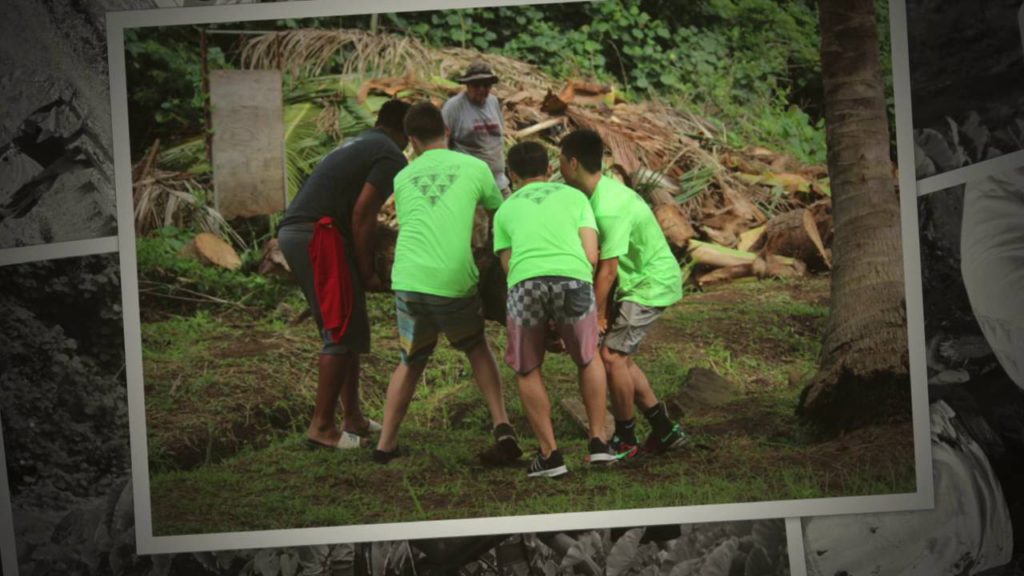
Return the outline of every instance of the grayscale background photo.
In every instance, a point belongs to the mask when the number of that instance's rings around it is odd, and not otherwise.
[[[1020,25],[1022,3],[1018,0],[990,0],[979,2],[971,0],[906,0],[914,134],[916,146],[916,175],[918,180],[1024,149],[1024,54]]]
[[[998,224],[976,216],[965,218],[965,199],[1002,187],[1024,200],[1024,175],[1020,168],[924,195],[918,198],[918,207],[930,405],[932,414],[932,440],[936,509],[920,512],[812,518],[803,519],[807,574],[984,574],[988,576],[1017,576],[1024,573],[1024,390],[1004,369],[994,348],[1003,347],[1019,364],[1024,350],[1012,350],[999,340],[988,341],[972,307],[964,279],[964,258],[978,257],[961,253],[964,236]],[[996,283],[995,274],[1011,275],[1011,270],[994,270],[979,281]],[[1018,213],[1024,213],[1024,202],[1018,201]]]

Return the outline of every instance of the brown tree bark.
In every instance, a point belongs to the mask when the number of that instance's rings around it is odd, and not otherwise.
[[[823,0],[820,4],[821,49],[829,171],[831,177],[834,221],[832,296],[832,310],[823,341],[818,372],[802,394],[797,413],[830,429],[844,429],[888,419],[909,417],[909,373],[899,208],[892,174],[883,80],[881,74],[874,0]]]

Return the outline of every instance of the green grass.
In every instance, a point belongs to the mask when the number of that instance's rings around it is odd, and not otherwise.
[[[578,398],[575,367],[565,355],[550,355],[543,371],[553,406],[555,433],[573,474],[559,481],[527,479],[523,469],[483,467],[475,455],[490,445],[489,417],[465,357],[442,340],[419,386],[399,438],[410,453],[383,468],[370,462],[368,451],[306,450],[303,439],[315,392],[317,342],[311,320],[296,324],[276,313],[260,319],[251,314],[205,312],[144,323],[143,332],[154,532],[160,535],[671,506],[907,492],[915,490],[910,424],[870,430],[852,438],[822,442],[793,415],[803,376],[814,369],[828,312],[828,280],[814,278],[787,282],[738,283],[691,295],[665,312],[635,358],[659,394],[692,437],[689,449],[607,470],[590,470],[581,462],[586,451],[585,435],[558,404],[560,398]],[[392,298],[373,294],[369,301],[374,350],[363,358],[361,391],[364,410],[373,417],[381,415],[387,381],[398,357]],[[722,407],[682,405],[677,396],[691,367],[709,368],[741,386],[742,397]],[[507,408],[527,452],[537,446],[521,408],[512,372],[501,361],[504,345],[503,327],[490,323],[486,332],[500,364]],[[639,436],[646,436],[647,424],[638,418]]]

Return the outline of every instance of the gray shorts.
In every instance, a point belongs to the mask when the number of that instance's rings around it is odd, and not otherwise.
[[[354,263],[355,251],[352,246],[346,246],[346,254],[353,285],[353,310],[346,332],[338,343],[333,342],[330,333],[323,329],[323,322],[314,286],[312,265],[310,260],[308,247],[314,232],[315,224],[311,222],[284,226],[278,232],[279,246],[309,305],[323,342],[322,354],[338,355],[350,352],[368,353],[370,348],[370,333],[365,294],[361,284],[357,267]]]
[[[620,301],[613,310],[614,318],[602,339],[601,346],[628,355],[634,354],[638,349],[648,330],[664,311],[665,307],[650,307],[630,301]]]

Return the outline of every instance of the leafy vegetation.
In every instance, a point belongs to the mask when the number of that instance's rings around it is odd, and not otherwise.
[[[282,21],[279,28],[309,27],[369,29],[377,21],[377,30],[412,35],[433,46],[459,46],[521,59],[559,78],[586,76],[617,84],[626,97],[656,97],[715,119],[730,130],[732,146],[756,144],[781,148],[808,163],[823,163],[824,153],[816,5],[805,0],[701,0],[685,7],[662,0],[617,0],[608,2],[560,5],[520,6],[386,14],[377,19],[366,17],[325,18]],[[126,35],[129,82],[142,88],[129,95],[136,155],[155,138],[176,138],[201,131],[202,90],[200,80],[199,31],[195,29],[153,29],[133,31]],[[240,67],[239,40],[231,35],[210,35],[209,67]],[[333,55],[321,75],[340,69],[352,52],[342,49]],[[289,78],[293,86],[301,84],[301,78]]]

